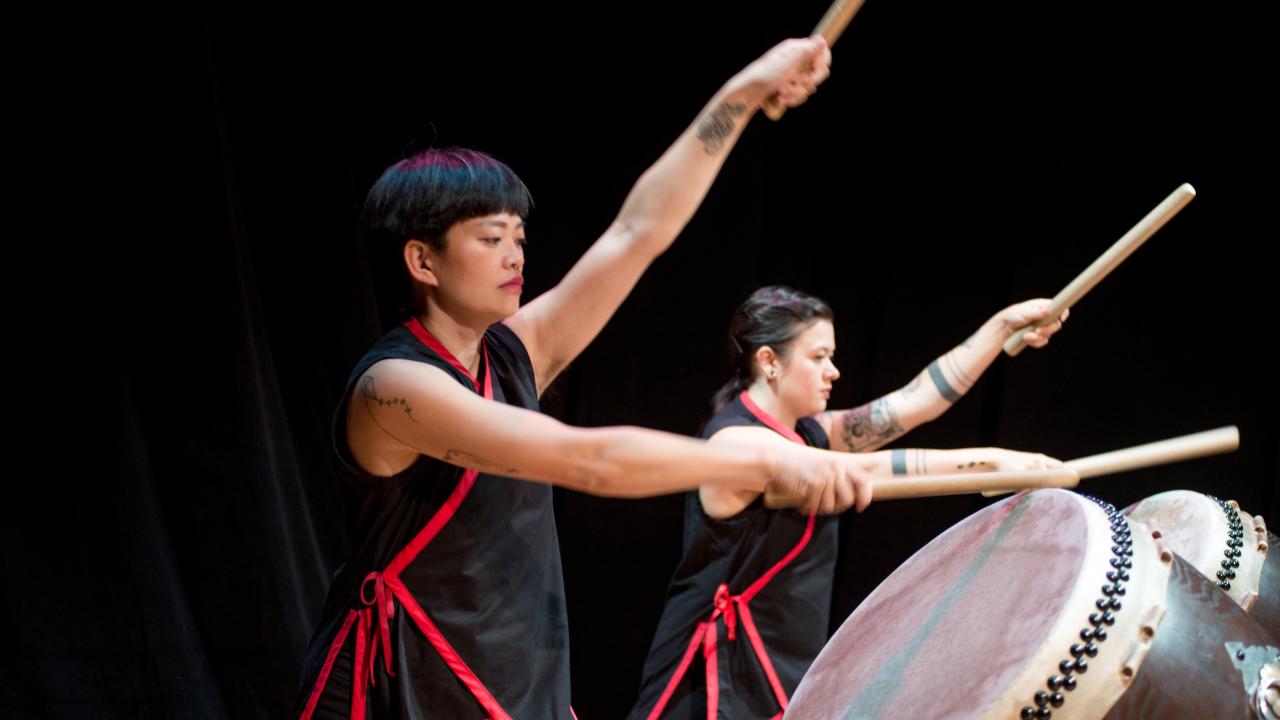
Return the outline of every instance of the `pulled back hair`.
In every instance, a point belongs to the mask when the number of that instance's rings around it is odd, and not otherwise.
[[[410,239],[422,240],[440,251],[445,250],[445,234],[456,222],[505,211],[525,219],[534,205],[531,196],[523,182],[507,165],[482,152],[460,148],[433,149],[423,151],[390,166],[372,186],[363,209],[364,238],[384,320],[390,317],[387,311],[393,309],[398,317],[390,318],[393,323],[412,310],[412,283],[402,263],[403,245]]]
[[[769,346],[780,356],[785,356],[789,349],[789,344],[817,320],[835,321],[833,311],[823,300],[786,286],[777,285],[759,288],[733,314],[729,324],[728,343],[729,357],[735,373],[714,396],[712,402],[713,411],[717,412],[730,402],[753,381],[755,370],[755,354],[760,347]]]

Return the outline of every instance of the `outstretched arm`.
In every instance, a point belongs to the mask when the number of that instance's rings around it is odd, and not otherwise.
[[[980,377],[1000,353],[1004,341],[1018,328],[1046,317],[1050,300],[1034,299],[1005,308],[988,320],[968,339],[931,363],[902,388],[856,408],[823,412],[815,418],[828,433],[832,449],[853,452],[873,451],[897,439],[916,427],[940,416],[972,388]],[[1044,347],[1069,315],[1067,310],[1056,323],[1023,333],[1027,344],[1036,348]]]
[[[871,480],[869,492],[874,490],[875,480],[896,476],[946,475],[973,472],[1041,470],[1059,467],[1063,464],[1059,460],[1040,454],[1015,451],[998,448],[965,448],[948,450],[904,449],[853,454],[814,449],[810,451],[827,456],[847,458]],[[705,512],[715,518],[732,517],[750,505],[762,492],[756,488],[721,484],[704,484],[699,489],[699,497]],[[735,447],[779,448],[798,447],[771,430],[752,426],[737,426],[723,429],[715,434],[708,443],[712,446],[731,444]]]
[[[615,220],[555,288],[540,296],[505,321],[523,341],[532,359],[539,392],[547,386],[594,338],[624,300],[649,264],[669,247],[697,209],[749,119],[769,96],[776,94],[785,106],[802,104],[828,74],[830,53],[821,37],[784,41],[733,77],[715,95],[694,122],[636,183]]]
[[[370,475],[391,476],[411,466],[421,454],[491,474],[554,484],[592,494],[617,497],[642,497],[693,489],[705,483],[761,491],[768,486],[787,494],[805,496],[807,508],[825,513],[840,512],[855,504],[862,510],[870,500],[870,490],[854,456],[834,457],[829,453],[799,446],[716,445],[675,435],[633,427],[575,428],[536,412],[482,399],[437,368],[410,360],[384,360],[375,364],[357,382],[347,406],[347,443],[356,462]]]

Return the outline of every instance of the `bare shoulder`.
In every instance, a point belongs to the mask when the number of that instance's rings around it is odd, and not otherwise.
[[[374,364],[356,381],[347,400],[345,420],[346,442],[353,459],[363,471],[375,476],[390,477],[410,467],[422,453],[422,437],[434,425],[431,416],[438,413],[440,401],[465,390],[442,370],[424,363],[400,359],[385,359]]]

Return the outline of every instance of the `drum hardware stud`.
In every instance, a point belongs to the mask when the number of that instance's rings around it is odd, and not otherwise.
[[[1155,530],[1151,533],[1151,537],[1154,539],[1158,539],[1162,538],[1162,534],[1159,530]]]
[[[1139,631],[1139,636],[1143,642],[1150,642],[1154,637],[1155,632],[1154,628],[1148,625],[1143,625]]]
[[[1167,550],[1163,550],[1160,555],[1161,561],[1165,563],[1171,563],[1173,559],[1173,556],[1171,552]]]

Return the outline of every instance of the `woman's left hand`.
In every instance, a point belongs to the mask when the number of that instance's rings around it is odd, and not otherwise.
[[[1036,325],[1048,317],[1051,300],[1043,298],[1038,298],[1011,305],[998,313],[997,317],[1005,326],[1007,335],[1011,335],[1023,328],[1022,337],[1028,346],[1039,348],[1044,347],[1052,336],[1061,330],[1071,311],[1066,308],[1059,317],[1052,322],[1042,326]]]

